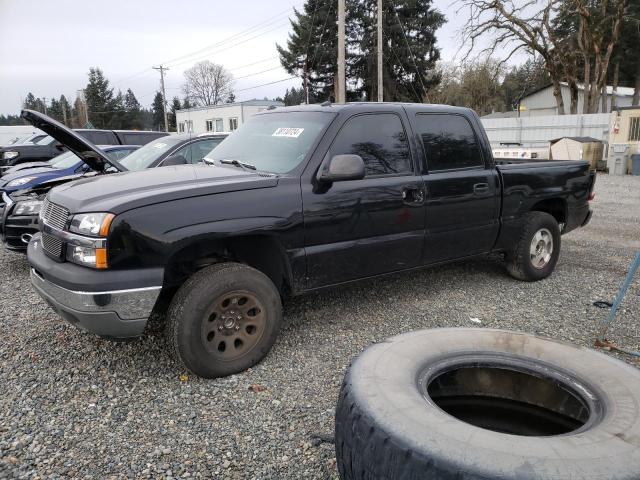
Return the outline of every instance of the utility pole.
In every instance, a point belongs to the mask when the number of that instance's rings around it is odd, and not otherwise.
[[[169,68],[162,65],[157,66],[159,67],[151,67],[154,69],[160,71],[161,79],[161,84],[163,104],[163,110],[164,120],[165,132],[168,132],[168,127],[167,106],[164,81],[164,71],[169,70]]]
[[[378,102],[384,102],[383,95],[383,17],[382,0],[377,0],[377,98]]]
[[[337,74],[336,103],[345,103],[346,99],[346,89],[345,66],[345,0],[338,0],[338,56]]]
[[[46,97],[43,97],[43,101],[44,113],[46,115],[48,114],[47,109]]]
[[[65,97],[61,97],[64,99],[59,103],[61,103],[63,118],[64,125],[68,126],[67,115],[67,103],[65,99],[67,98]]]
[[[86,100],[85,89],[77,90],[78,96],[81,100],[81,103],[83,107],[83,114],[85,123],[85,127],[83,128],[89,128],[89,122],[88,105]]]

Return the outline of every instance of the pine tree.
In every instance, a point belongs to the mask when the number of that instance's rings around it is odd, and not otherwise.
[[[177,119],[176,112],[181,109],[181,105],[180,100],[176,95],[172,101],[170,112],[171,112],[168,117],[169,131],[177,131]]]
[[[98,68],[90,68],[88,76],[89,80],[85,90],[85,96],[89,114],[89,119],[95,128],[107,128],[111,121],[114,111],[114,103],[113,88],[109,88],[109,82],[104,76],[103,72]]]
[[[63,114],[62,107],[60,103],[56,98],[52,98],[48,107],[47,112],[48,116],[49,116],[60,122],[64,121],[63,120]]]
[[[157,92],[154,98],[152,106],[153,118],[153,129],[160,131],[164,130],[164,121],[163,98],[161,92]]]
[[[292,106],[299,105],[305,102],[305,97],[304,90],[302,87],[298,90],[294,87],[292,87],[291,90],[286,90],[283,100],[286,106]]]
[[[188,109],[193,107],[194,106],[192,102],[189,100],[188,96],[186,96],[183,101],[182,109]]]
[[[143,128],[143,121],[141,113],[141,106],[130,87],[126,92],[124,96],[125,124],[126,124],[125,128],[138,130]]]
[[[432,6],[432,0],[384,0],[383,30],[384,40],[383,52],[384,68],[385,100],[422,102],[427,91],[440,81],[435,71],[435,64],[439,57],[439,50],[436,45],[435,31],[445,22],[445,17]],[[308,72],[310,101],[315,102],[328,99],[333,96],[337,57],[337,0],[306,0],[302,12],[296,11],[288,41],[286,47],[277,46],[281,63],[288,73],[304,77],[305,67]],[[346,56],[347,100],[377,99],[376,31],[377,19],[377,0],[347,0],[346,37]]]
[[[23,108],[26,109],[34,110],[38,110],[39,105],[38,103],[38,99],[32,94],[34,93],[29,92],[25,98],[24,102],[23,103]]]

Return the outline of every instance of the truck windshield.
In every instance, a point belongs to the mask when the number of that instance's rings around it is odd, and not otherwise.
[[[119,163],[129,170],[141,170],[150,166],[153,162],[157,160],[168,151],[185,141],[184,137],[177,137],[165,136],[152,141],[119,161]]]
[[[317,138],[334,117],[332,112],[276,112],[254,116],[213,150],[206,155],[205,159],[218,164],[221,160],[236,161],[254,166],[257,170],[275,173],[285,173],[291,171],[303,161],[307,153]]]

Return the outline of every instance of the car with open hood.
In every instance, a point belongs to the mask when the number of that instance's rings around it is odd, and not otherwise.
[[[21,114],[25,120],[41,129],[66,148],[68,152],[54,159],[54,163],[18,171],[0,178],[0,237],[7,248],[25,252],[30,237],[38,229],[38,216],[45,196],[49,190],[55,186],[73,181],[98,175],[187,163],[197,163],[225,138],[227,134],[195,135],[171,135],[158,138],[142,147],[121,145],[97,147],[83,136],[52,119],[38,112],[26,110]],[[55,161],[63,162],[64,169],[55,168]]]

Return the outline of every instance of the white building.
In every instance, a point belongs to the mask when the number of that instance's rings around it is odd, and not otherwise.
[[[534,116],[557,115],[558,113],[555,98],[553,94],[553,86],[549,85],[530,93],[521,100],[521,117]],[[626,107],[631,106],[634,89],[627,87],[618,87],[616,91],[616,107]],[[561,85],[565,111],[568,115],[571,102],[570,91],[567,83],[563,82]],[[607,86],[607,111],[603,112],[601,99],[598,103],[598,113],[609,113],[611,109],[612,86]],[[584,92],[584,87],[580,86],[578,97],[578,105],[577,112],[581,114],[583,110]]]
[[[283,102],[268,100],[247,100],[249,101],[238,102],[211,106],[190,108],[176,111],[176,121],[178,133],[189,133],[198,134],[208,132],[227,132],[235,130],[241,125],[252,115],[273,106],[277,107],[284,106]]]

